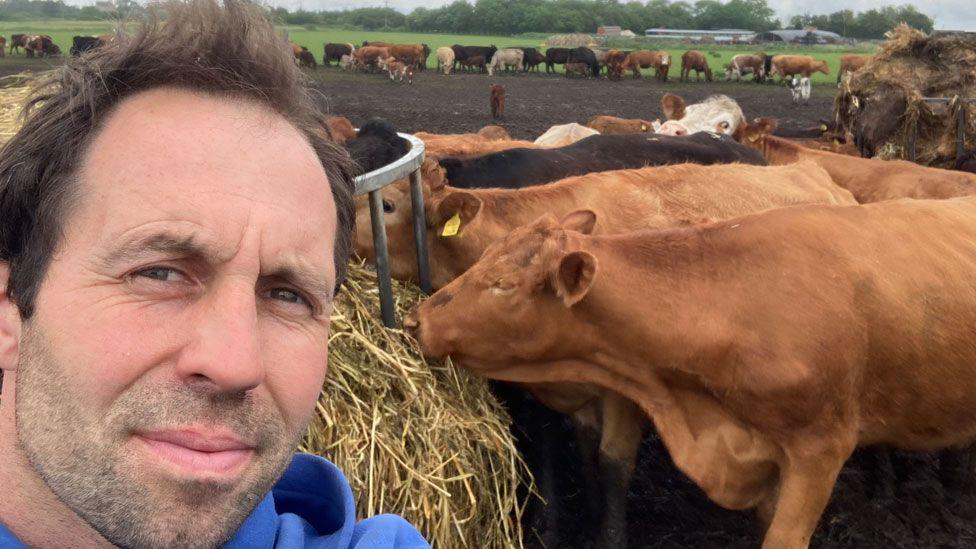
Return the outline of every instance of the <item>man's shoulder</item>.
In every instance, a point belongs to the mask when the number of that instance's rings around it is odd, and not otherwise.
[[[401,517],[393,515],[381,515],[357,522],[354,497],[348,482],[340,470],[332,463],[320,457],[306,454],[296,454],[288,468],[271,492],[257,507],[247,519],[227,547],[273,546],[282,548],[311,546],[332,549],[346,549],[387,548],[404,549],[425,548],[430,546],[414,527]]]

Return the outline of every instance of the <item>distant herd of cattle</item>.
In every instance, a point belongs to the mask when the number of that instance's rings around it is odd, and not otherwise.
[[[665,123],[597,116],[578,140],[577,123],[552,129],[535,142],[513,140],[493,125],[475,134],[443,135],[415,133],[427,146],[422,180],[433,293],[403,321],[429,357],[448,357],[479,376],[519,384],[548,406],[573,417],[578,426],[598,432],[599,464],[586,499],[603,512],[597,547],[626,548],[626,495],[642,430],[652,421],[674,463],[716,503],[729,509],[756,509],[765,534],[764,547],[806,548],[829,499],[840,469],[857,445],[881,444],[926,451],[971,442],[976,436],[976,348],[971,331],[976,315],[976,174],[925,167],[909,162],[861,158],[848,147],[836,153],[836,137],[797,139],[774,135],[776,121],[760,117],[749,123],[734,99],[719,95],[692,106],[670,93],[661,100]],[[402,180],[384,189],[383,206],[393,277],[416,281],[416,248],[409,186]],[[333,136],[347,145],[366,171],[407,151],[392,128],[370,121],[357,136],[349,122],[339,117],[327,121]],[[366,199],[358,204],[356,247],[360,257],[374,258]],[[536,479],[554,478],[537,470]]]
[[[445,74],[460,70],[485,72],[490,75],[503,71],[521,72],[538,71],[543,64],[548,74],[554,72],[556,65],[563,65],[567,76],[599,77],[603,75],[610,79],[618,79],[628,72],[636,78],[641,76],[641,69],[652,69],[658,81],[666,81],[674,61],[666,51],[575,48],[554,47],[542,52],[532,47],[498,48],[494,46],[470,46],[456,45],[438,48],[434,53],[427,44],[396,44],[366,41],[358,48],[349,43],[328,43],[324,45],[323,62],[327,65],[334,63],[343,69],[386,70],[394,63],[410,71],[426,69],[430,54],[436,55],[437,69]],[[725,80],[739,80],[745,75],[759,82],[777,76],[783,79],[798,77],[808,78],[815,72],[829,73],[827,62],[804,55],[768,55],[758,52],[734,56],[725,67]],[[690,80],[690,72],[695,71],[696,80],[713,81],[713,73],[705,53],[697,50],[685,51],[680,60],[680,81]],[[859,70],[871,57],[867,55],[848,54],[842,56],[838,74],[838,82],[844,73]],[[314,67],[316,62],[312,59],[306,66]]]
[[[61,55],[61,49],[53,40],[50,35],[12,34],[9,39],[0,35],[0,57],[6,56],[9,47],[9,54],[18,53],[22,47],[26,57],[55,57]],[[71,55],[76,56],[110,42],[114,39],[115,34],[106,34],[99,36],[74,36],[70,50]]]

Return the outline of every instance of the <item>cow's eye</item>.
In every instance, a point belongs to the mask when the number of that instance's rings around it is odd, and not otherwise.
[[[391,213],[395,211],[395,204],[392,202],[388,200],[384,199],[383,202],[383,211],[386,213]]]
[[[721,123],[720,121],[719,127],[724,130],[725,130],[729,129],[730,125],[727,121],[722,121]]]
[[[509,295],[513,293],[515,289],[515,286],[509,283],[502,281],[498,281],[491,286],[490,290],[493,295],[500,296]]]

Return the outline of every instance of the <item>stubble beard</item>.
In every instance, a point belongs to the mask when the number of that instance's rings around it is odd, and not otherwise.
[[[120,547],[214,547],[227,541],[284,472],[305,428],[290,433],[279,413],[243,394],[216,394],[184,385],[147,386],[137,381],[114,401],[105,415],[81,407],[63,364],[59,363],[37,327],[25,327],[20,347],[15,405],[17,440],[31,466],[59,500],[111,543]],[[133,455],[132,432],[202,422],[224,426],[257,444],[251,461],[237,482],[230,485],[203,481],[181,481],[138,466],[146,461]]]

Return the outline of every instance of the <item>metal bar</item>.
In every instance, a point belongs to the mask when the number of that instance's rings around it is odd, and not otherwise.
[[[378,189],[369,193],[369,202],[377,276],[380,297],[381,313],[384,325],[388,328],[395,328],[394,306],[391,282],[383,206],[382,191]]]
[[[960,105],[957,114],[957,133],[956,137],[957,141],[957,160],[961,159],[965,154],[965,147],[966,115],[966,109],[964,105]]]
[[[354,194],[359,195],[384,187],[397,180],[408,177],[410,173],[421,168],[424,158],[425,145],[421,140],[409,134],[400,133],[399,136],[410,142],[411,148],[405,156],[390,164],[374,171],[358,176],[354,180],[356,186]]]
[[[429,259],[427,243],[426,218],[420,169],[410,174],[410,186],[414,235],[416,245],[419,283],[422,291],[428,295],[432,293],[429,265]]]

